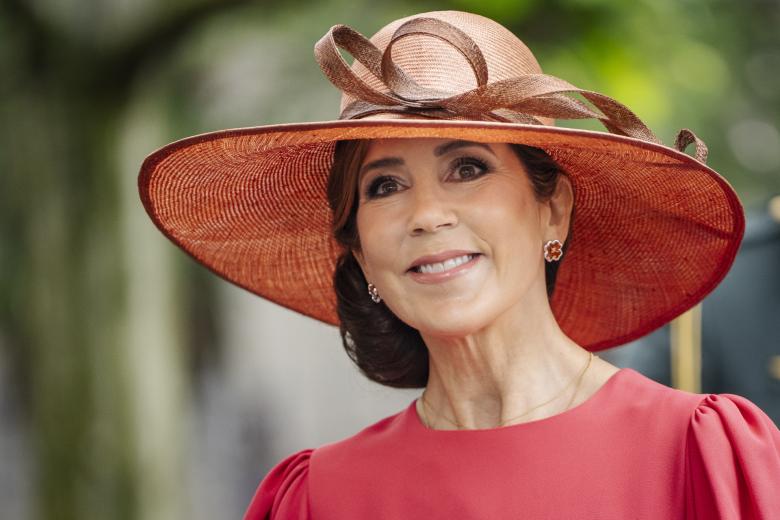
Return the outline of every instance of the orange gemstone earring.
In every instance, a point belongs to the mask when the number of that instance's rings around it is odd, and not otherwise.
[[[559,240],[555,239],[547,242],[544,246],[544,257],[547,262],[559,261],[562,255],[562,244]]]

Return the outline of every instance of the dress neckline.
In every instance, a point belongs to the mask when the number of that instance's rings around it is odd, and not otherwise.
[[[406,412],[407,420],[415,430],[421,430],[427,434],[436,435],[475,435],[493,433],[511,432],[523,429],[529,429],[565,419],[585,412],[602,400],[607,398],[611,388],[616,385],[618,381],[635,370],[625,366],[614,373],[587,399],[579,404],[562,412],[543,418],[500,427],[461,430],[457,429],[451,430],[433,429],[426,426],[417,412],[416,403],[419,398],[414,399],[407,408]]]

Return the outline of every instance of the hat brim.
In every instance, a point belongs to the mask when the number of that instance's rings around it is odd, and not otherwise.
[[[563,331],[582,347],[595,351],[629,342],[665,324],[703,299],[722,279],[733,262],[744,233],[744,213],[738,197],[728,182],[713,170],[689,156],[665,146],[608,133],[548,126],[468,121],[413,119],[370,119],[275,125],[212,132],[180,140],[153,152],[143,163],[139,178],[140,195],[147,212],[162,232],[192,257],[228,281],[283,306],[329,324],[338,324],[331,278],[340,249],[330,234],[332,217],[325,194],[335,141],[351,139],[398,138],[449,138],[491,143],[520,143],[544,149],[566,170],[574,186],[576,215],[567,252],[561,263],[551,304],[555,316]]]

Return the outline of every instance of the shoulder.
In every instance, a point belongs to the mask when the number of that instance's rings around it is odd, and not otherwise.
[[[403,433],[406,429],[409,412],[414,402],[405,409],[397,413],[382,419],[366,427],[355,434],[339,441],[324,445],[317,449],[314,458],[318,468],[325,467],[338,469],[347,469],[347,466],[354,466],[358,460],[362,464],[367,464],[378,457],[387,456],[388,449],[401,442],[404,437]]]
[[[769,519],[780,510],[780,495],[776,492],[780,481],[780,431],[764,411],[747,398],[733,394],[702,394],[686,392],[663,385],[631,369],[623,369],[608,395],[613,405],[613,424],[619,424],[622,436],[641,440],[642,446],[651,448],[654,459],[661,460],[664,456],[672,457],[667,467],[676,467],[675,460],[679,460],[686,506],[686,518],[697,519],[724,518],[733,519]]]
[[[719,458],[730,457],[735,453],[748,457],[763,453],[776,463],[780,461],[780,431],[771,419],[753,402],[741,396],[732,394],[709,394],[703,396],[691,417],[688,434],[688,442],[691,453],[712,460],[713,455]]]
[[[673,388],[657,382],[630,368],[621,370],[623,376],[615,391],[623,407],[640,413],[645,411],[660,413],[664,422],[678,422],[685,427],[688,434],[697,436],[718,434],[719,432],[738,431],[746,429],[754,429],[764,437],[769,436],[778,431],[771,419],[756,405],[746,398],[735,394],[693,393]]]
[[[308,480],[311,455],[314,450],[310,449],[305,449],[291,455],[282,460],[264,477],[257,489],[244,516],[244,520],[271,520],[275,518],[283,518],[287,519],[308,517]]]
[[[404,412],[403,411],[370,425],[354,435],[339,441],[324,445],[316,449],[306,449],[292,454],[278,462],[263,479],[258,487],[244,516],[244,520],[272,520],[276,518],[293,519],[309,518],[309,507],[311,491],[310,483],[313,479],[321,482],[325,482],[344,472],[353,473],[362,467],[368,468],[368,462],[379,459],[382,454],[389,455],[385,449],[397,435]]]
[[[670,387],[655,381],[630,368],[623,368],[606,383],[600,398],[600,421],[609,424],[622,435],[642,439],[647,446],[665,450],[673,449],[681,458],[690,448],[690,444],[709,444],[714,439],[731,439],[734,443],[757,434],[763,440],[775,438],[777,428],[769,417],[757,406],[746,398],[731,394],[705,394],[688,392]]]
[[[687,435],[686,452],[686,487],[688,498],[688,513],[691,518],[772,518],[780,508],[780,495],[777,491],[780,480],[780,431],[770,418],[756,405],[742,396],[731,394],[709,394],[704,396],[692,415]]]
[[[618,375],[622,376],[616,392],[615,401],[622,403],[622,407],[627,409],[628,414],[633,411],[636,415],[645,414],[658,418],[657,413],[663,411],[662,417],[665,423],[673,422],[684,423],[688,421],[703,399],[704,395],[684,391],[667,386],[654,380],[631,368],[623,368]]]

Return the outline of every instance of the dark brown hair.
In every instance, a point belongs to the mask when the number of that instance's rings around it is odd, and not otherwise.
[[[367,140],[345,140],[336,143],[333,163],[327,185],[327,195],[333,214],[333,233],[336,240],[345,250],[338,258],[333,279],[343,345],[347,353],[367,378],[384,385],[400,388],[420,388],[426,386],[428,375],[428,352],[419,332],[402,321],[383,303],[373,303],[367,291],[367,281],[352,252],[361,248],[357,230],[356,217],[359,202],[358,189],[359,171],[371,142]],[[523,164],[532,183],[536,198],[540,201],[549,200],[556,188],[559,176],[566,173],[547,153],[538,148],[517,144],[509,144]],[[559,262],[545,262],[545,275],[548,298],[553,292]],[[563,248],[564,254],[569,243],[568,236]],[[571,224],[575,217],[572,209]]]

